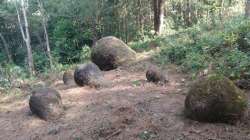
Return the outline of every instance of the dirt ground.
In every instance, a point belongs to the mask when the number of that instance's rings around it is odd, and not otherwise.
[[[100,89],[95,89],[88,87],[78,87],[74,86],[70,87],[63,85],[61,80],[54,83],[52,87],[56,88],[61,94],[65,108],[65,112],[60,119],[48,122],[41,120],[30,113],[28,103],[29,95],[24,95],[18,98],[8,96],[0,98],[0,140],[250,140],[250,120],[248,117],[240,123],[234,125],[201,123],[187,119],[183,116],[184,102],[187,89],[190,80],[184,75],[177,73],[175,66],[167,66],[166,71],[170,82],[165,85],[156,85],[146,82],[145,73],[145,68],[149,63],[142,63],[126,68],[105,72],[105,79],[110,83],[110,87],[104,87]]]

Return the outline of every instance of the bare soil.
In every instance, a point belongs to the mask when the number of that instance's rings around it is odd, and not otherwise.
[[[184,106],[184,102],[188,85],[190,80],[185,75],[178,73],[174,66],[166,66],[166,71],[170,82],[165,85],[155,85],[146,81],[145,73],[146,68],[151,62],[143,62],[125,68],[121,68],[116,70],[105,72],[105,78],[110,85],[99,89],[88,87],[64,86],[62,80],[56,82],[51,86],[58,90],[62,97],[65,111],[61,118],[57,120],[46,122],[31,114],[28,104],[29,94],[25,94],[20,97],[4,96],[0,97],[0,140],[250,140],[250,117],[234,125],[202,123],[186,119],[183,113]]]

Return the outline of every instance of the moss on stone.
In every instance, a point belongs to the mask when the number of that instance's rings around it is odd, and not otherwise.
[[[186,115],[192,119],[200,121],[217,122],[232,122],[237,120],[243,117],[247,108],[248,103],[246,95],[238,88],[234,84],[232,81],[225,77],[220,75],[210,75],[199,80],[192,85],[190,89],[187,97],[185,101],[185,109]]]

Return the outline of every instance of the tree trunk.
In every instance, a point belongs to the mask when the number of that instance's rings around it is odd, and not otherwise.
[[[1,32],[0,34],[0,39],[2,40],[4,49],[8,58],[8,62],[13,62],[12,57],[9,51],[9,44],[8,46],[7,42]]]
[[[162,34],[163,27],[164,17],[164,1],[166,0],[153,0],[154,17],[154,26],[155,34],[158,35]]]
[[[53,67],[53,63],[52,59],[50,46],[49,42],[49,38],[47,30],[47,19],[45,14],[45,10],[41,1],[39,0],[37,0],[38,2],[39,7],[41,12],[42,18],[42,23],[44,31],[44,34],[46,42],[47,53],[49,60],[50,65],[51,69]]]
[[[223,21],[223,16],[224,4],[224,0],[220,0],[220,7],[219,16],[222,23]]]
[[[18,20],[19,24],[23,39],[26,45],[28,58],[28,66],[30,75],[34,75],[35,73],[33,59],[31,45],[31,41],[29,31],[29,26],[27,18],[28,1],[29,0],[23,1],[25,0],[21,0],[21,5],[22,15],[24,22],[24,26],[25,24],[24,29],[21,22],[21,17],[19,11],[17,7],[17,1],[16,4],[16,13],[17,11]]]
[[[142,2],[143,1],[139,0],[137,2],[138,8],[139,6],[138,11],[138,20],[137,18],[138,22],[138,26],[140,30],[139,29],[141,37],[145,38],[144,37],[144,33],[143,18],[143,9],[142,11],[143,7]]]
[[[128,0],[125,0],[125,14],[126,12],[125,17],[125,42],[128,43],[129,39],[129,34],[128,27],[129,29],[128,25],[128,21],[129,23],[128,18],[129,18],[128,15],[128,9],[127,11],[128,5]]]
[[[191,26],[192,26],[191,12],[191,9],[190,0],[186,0],[186,6],[184,16],[184,18],[186,26],[190,27]]]
[[[246,17],[249,18],[250,18],[250,0],[246,0],[245,14]]]

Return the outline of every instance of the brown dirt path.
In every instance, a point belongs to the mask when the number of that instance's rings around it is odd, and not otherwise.
[[[145,79],[145,67],[151,63],[147,62],[134,65],[133,67],[123,68],[116,70],[105,72],[105,78],[112,86],[96,90],[88,87],[78,88],[80,87],[65,87],[60,80],[53,86],[60,91],[65,107],[65,114],[58,120],[47,122],[41,120],[35,116],[30,114],[28,103],[28,96],[23,96],[17,99],[8,97],[1,98],[0,103],[0,140],[250,140],[250,124],[245,121],[234,126],[223,124],[216,124],[200,123],[186,119],[183,115],[183,111],[187,82],[183,80],[185,76],[177,73],[175,67],[168,66],[167,71],[170,83],[163,86],[147,83]]]

